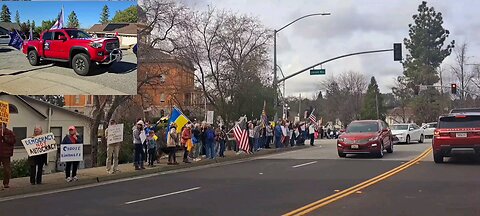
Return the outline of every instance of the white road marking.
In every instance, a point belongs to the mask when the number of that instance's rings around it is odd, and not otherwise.
[[[308,165],[312,164],[317,163],[317,161],[314,161],[306,163],[293,166],[292,167],[292,168],[296,168]]]
[[[151,197],[146,198],[132,201],[126,202],[125,201],[125,205],[133,204],[136,203],[150,200],[164,197],[178,194],[183,193],[200,189],[200,187],[194,187],[196,188],[192,188],[175,192],[165,194]]]

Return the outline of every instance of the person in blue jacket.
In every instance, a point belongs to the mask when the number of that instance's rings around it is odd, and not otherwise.
[[[69,134],[68,134],[64,137],[62,143],[60,144],[83,144],[83,140],[82,138],[77,132],[76,128],[73,126],[71,126],[67,129],[69,129]],[[66,173],[66,181],[69,182],[74,181],[78,181],[77,172],[79,161],[72,161],[70,162],[66,162],[65,175]]]

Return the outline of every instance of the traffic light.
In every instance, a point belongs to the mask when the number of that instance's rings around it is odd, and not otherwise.
[[[452,83],[451,86],[451,93],[454,95],[458,94],[457,93],[457,85],[454,83]]]
[[[394,43],[393,49],[394,53],[394,61],[402,61],[402,44],[400,43]]]

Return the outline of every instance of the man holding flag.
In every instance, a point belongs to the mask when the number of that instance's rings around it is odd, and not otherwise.
[[[237,142],[239,149],[244,151],[247,153],[249,153],[251,149],[250,150],[248,132],[246,127],[246,123],[247,119],[245,115],[244,117],[241,117],[239,123],[233,128],[234,136]]]

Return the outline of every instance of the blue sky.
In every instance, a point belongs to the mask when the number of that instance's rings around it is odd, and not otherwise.
[[[51,19],[56,19],[61,9],[62,5],[64,6],[65,14],[65,26],[67,21],[68,17],[72,10],[76,13],[82,28],[89,28],[94,24],[98,23],[102,9],[105,4],[109,7],[110,13],[110,19],[112,19],[116,11],[125,9],[133,5],[137,5],[136,1],[65,1],[61,2],[57,1],[39,2],[32,1],[34,2],[1,2],[2,5],[6,3],[12,15],[12,21],[14,21],[16,11],[19,11],[21,22],[25,22],[29,19],[30,21],[35,20],[36,26],[40,25],[42,20]]]

